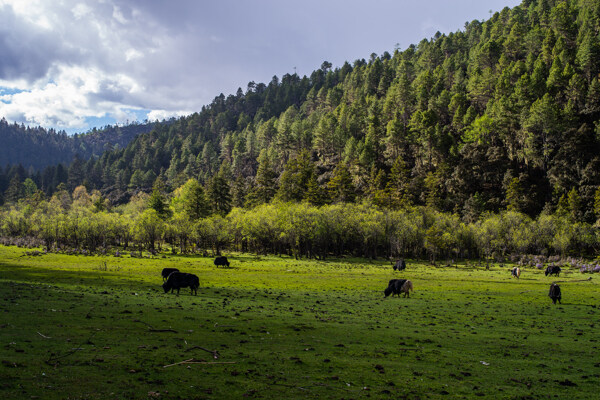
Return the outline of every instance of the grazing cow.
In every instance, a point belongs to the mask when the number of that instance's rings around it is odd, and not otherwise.
[[[405,279],[393,279],[389,281],[388,286],[384,291],[384,297],[388,297],[390,294],[399,296],[401,292],[401,289],[406,281],[408,280]]]
[[[384,293],[385,297],[389,296],[393,291],[395,282],[399,280],[397,279],[391,279],[388,284],[388,286],[384,291]]]
[[[218,256],[220,257],[216,257],[214,261],[214,265],[218,267],[219,266],[224,266],[226,265],[228,267],[231,265],[225,256]]]
[[[188,273],[176,272],[172,272],[168,277],[167,281],[162,285],[166,294],[170,290],[176,289],[179,296],[180,288],[190,287],[192,294],[196,295],[199,284],[199,279],[196,275]]]
[[[161,274],[163,278],[163,282],[165,282],[170,274],[173,272],[178,272],[180,271],[176,268],[164,268],[161,273]]]
[[[560,304],[561,302],[561,291],[560,286],[555,283],[550,284],[549,296],[552,300],[553,304],[556,304],[557,299]]]
[[[558,266],[548,266],[545,271],[545,276],[550,276],[554,275],[558,277],[561,271],[561,268]]]
[[[520,268],[516,267],[515,267],[511,270],[511,276],[516,277],[518,279],[520,276],[520,272],[521,274]]]
[[[404,297],[410,297],[410,290],[412,290],[414,291],[412,282],[410,280],[406,280],[401,287],[400,290],[404,295]]]
[[[405,270],[406,266],[405,260],[403,259],[399,260],[396,260],[396,261],[393,267],[394,270],[399,270],[397,271]]]

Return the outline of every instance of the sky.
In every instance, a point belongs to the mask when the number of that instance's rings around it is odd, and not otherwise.
[[[199,111],[221,93],[234,94],[240,86],[245,92],[249,81],[268,83],[274,75],[294,74],[309,75],[325,61],[331,62],[334,68],[357,59],[368,59],[372,53],[392,52],[433,37],[437,31],[447,33],[463,30],[466,21],[490,19],[491,13],[520,4],[521,0],[296,0],[0,0],[0,117],[9,121],[75,133],[110,124],[170,118]]]

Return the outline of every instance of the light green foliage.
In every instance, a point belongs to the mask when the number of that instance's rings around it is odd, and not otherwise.
[[[32,197],[38,190],[38,188],[34,181],[30,178],[28,178],[23,182],[23,186],[24,196],[27,197]]]
[[[156,242],[160,239],[164,229],[164,223],[156,210],[149,208],[141,213],[137,218],[134,225],[135,231],[135,237],[138,242],[147,245],[149,249],[154,249]]]
[[[174,195],[171,200],[171,205],[175,212],[184,213],[187,218],[191,221],[195,221],[201,218],[208,216],[210,212],[210,207],[205,196],[204,190],[196,179],[190,179],[182,186],[174,191]]]
[[[466,131],[462,138],[465,143],[472,143],[474,142],[480,144],[484,143],[489,145],[490,136],[494,134],[494,130],[493,123],[492,119],[485,115],[475,119],[470,127]]]
[[[562,196],[564,205],[553,214],[545,213],[534,219],[515,210],[495,214],[478,211],[480,218],[466,219],[428,207],[413,207],[405,205],[395,210],[378,206],[376,202],[316,204],[311,201],[299,203],[265,203],[252,209],[234,208],[228,215],[214,214],[194,221],[183,208],[179,190],[174,197],[172,215],[163,220],[153,208],[146,208],[148,195],[137,196],[125,207],[99,211],[83,190],[78,190],[70,207],[64,210],[60,197],[56,195],[48,201],[41,201],[35,206],[23,203],[0,212],[0,235],[8,240],[19,238],[38,239],[49,250],[67,249],[105,251],[110,248],[135,249],[145,248],[153,250],[168,245],[185,253],[209,250],[220,252],[226,250],[249,251],[264,254],[283,254],[313,258],[327,258],[332,256],[359,255],[368,257],[427,256],[433,259],[498,255],[507,256],[521,254],[567,255],[592,254],[600,241],[593,225],[575,219],[572,210],[577,210],[577,195]],[[377,191],[384,193],[388,202],[387,189]]]

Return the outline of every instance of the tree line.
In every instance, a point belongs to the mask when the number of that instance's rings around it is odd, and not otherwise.
[[[380,207],[368,201],[315,206],[307,202],[290,202],[276,201],[251,208],[233,208],[226,214],[220,213],[196,180],[191,179],[166,197],[156,185],[151,195],[140,192],[129,203],[113,207],[96,190],[89,193],[84,186],[79,186],[71,193],[62,188],[47,199],[38,191],[30,197],[0,211],[0,234],[5,239],[26,238],[33,244],[41,244],[49,251],[111,252],[171,251],[185,253],[216,254],[233,251],[323,259],[330,257],[352,256],[390,259],[404,257],[427,259],[435,261],[463,258],[482,258],[500,261],[512,256],[527,254],[556,255],[593,255],[600,247],[600,236],[595,226],[576,220],[573,208],[550,214],[544,212],[534,219],[517,211],[484,214],[477,220],[467,223],[456,214],[444,213],[427,206],[410,206],[395,210]]]

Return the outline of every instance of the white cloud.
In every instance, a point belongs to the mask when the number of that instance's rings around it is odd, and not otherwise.
[[[164,86],[153,80],[166,71],[153,71],[153,65],[161,65],[166,46],[172,46],[172,41],[162,28],[138,10],[114,5],[110,2],[76,1],[66,0],[56,5],[34,0],[0,0],[0,24],[4,14],[8,20],[15,21],[13,26],[5,26],[5,34],[0,25],[0,39],[8,36],[8,48],[0,51],[10,57],[0,60],[0,87],[19,89],[16,93],[1,96],[0,115],[8,119],[32,125],[39,125],[63,129],[86,128],[86,118],[108,116],[119,122],[136,119],[133,110],[159,108],[157,115],[163,116],[182,115],[181,106],[186,103],[176,99],[172,101],[162,93],[171,90],[172,85]],[[14,27],[18,33],[7,33]],[[16,50],[19,42],[26,45]],[[158,35],[157,41],[148,32]]]
[[[114,6],[113,9],[113,18],[119,22],[119,23],[124,24],[124,25],[128,23],[128,21],[123,14],[120,7],[116,6]]]
[[[73,15],[75,19],[79,20],[89,15],[92,11],[90,7],[85,4],[81,3],[79,3],[74,6],[72,10]]]
[[[172,117],[178,117],[191,114],[193,112],[189,111],[178,111],[172,112],[174,111],[160,110],[153,110],[147,114],[147,118],[149,121],[153,121],[158,120],[158,121],[167,120],[171,118]]]
[[[36,125],[56,127],[61,129],[86,128],[86,117],[99,117],[110,116],[118,122],[123,122],[127,120],[136,120],[135,116],[130,109],[135,108],[125,102],[121,101],[126,96],[139,96],[142,92],[140,87],[135,80],[123,74],[109,75],[99,70],[93,68],[71,67],[62,66],[52,73],[53,79],[48,81],[40,80],[28,90],[12,94],[1,95],[0,114],[10,120],[21,121],[31,125]]]
[[[42,0],[0,0],[0,5],[11,7],[15,14],[21,17],[25,21],[47,30],[51,30],[53,26],[51,20],[53,16]]]
[[[130,61],[141,58],[143,57],[143,53],[140,51],[136,49],[131,48],[127,50],[126,49],[125,55],[126,61]]]

